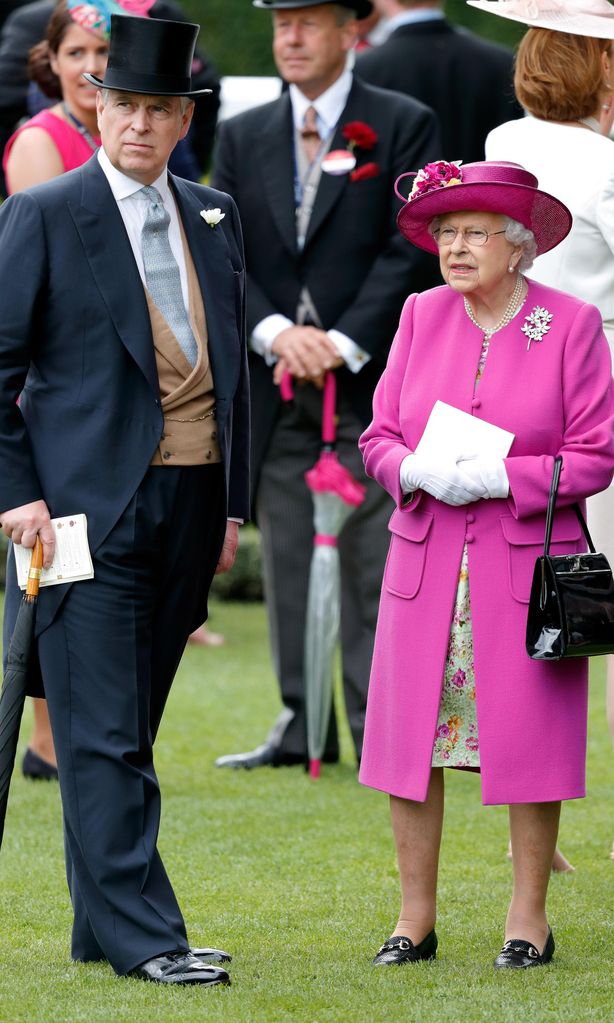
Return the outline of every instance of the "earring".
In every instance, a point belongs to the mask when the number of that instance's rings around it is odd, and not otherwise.
[[[513,273],[514,271],[514,267],[511,265],[508,266],[508,271],[509,273]]]

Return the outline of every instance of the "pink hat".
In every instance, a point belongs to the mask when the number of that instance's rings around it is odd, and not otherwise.
[[[460,211],[491,212],[498,213],[520,222],[535,235],[538,255],[550,250],[565,238],[571,229],[572,217],[566,206],[555,197],[538,189],[538,179],[519,164],[500,161],[483,161],[464,165],[439,161],[429,164],[419,172],[409,172],[400,176],[395,183],[396,194],[405,203],[397,218],[397,224],[402,234],[418,247],[437,254],[438,248],[429,230],[429,224],[435,216]],[[407,200],[398,190],[399,181],[408,176],[416,176],[412,191]]]
[[[599,39],[614,39],[614,6],[607,0],[530,0],[468,0],[469,5],[510,20],[523,23],[530,27],[537,27]]]

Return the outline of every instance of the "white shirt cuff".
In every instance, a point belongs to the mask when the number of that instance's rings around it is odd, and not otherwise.
[[[270,350],[277,336],[285,329],[294,326],[293,322],[281,314],[271,314],[259,322],[253,330],[250,340],[250,346],[254,352],[264,358],[267,365],[272,366],[277,362],[277,356]]]
[[[336,330],[333,329],[326,332],[329,338],[336,348],[338,353],[352,373],[358,373],[371,358],[370,354],[361,348],[351,338]]]

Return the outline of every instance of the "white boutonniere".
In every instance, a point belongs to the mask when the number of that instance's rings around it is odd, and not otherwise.
[[[216,227],[225,216],[226,214],[222,212],[220,208],[214,208],[200,211],[200,215],[211,228]]]
[[[543,307],[535,306],[531,313],[526,316],[524,324],[521,329],[524,334],[528,337],[527,351],[531,350],[530,347],[532,341],[540,342],[545,334],[550,330],[550,322],[554,316]]]

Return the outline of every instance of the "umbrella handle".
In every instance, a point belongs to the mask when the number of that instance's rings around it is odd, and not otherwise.
[[[292,401],[294,397],[294,393],[291,374],[287,371],[285,371],[280,382],[280,394],[283,401],[288,402]]]
[[[34,547],[32,553],[26,589],[26,596],[33,599],[38,597],[43,561],[43,546],[39,536],[37,535]]]
[[[330,445],[334,445],[336,438],[335,411],[336,405],[336,378],[335,373],[331,371],[327,371],[325,375],[322,418],[322,440],[324,444]]]

